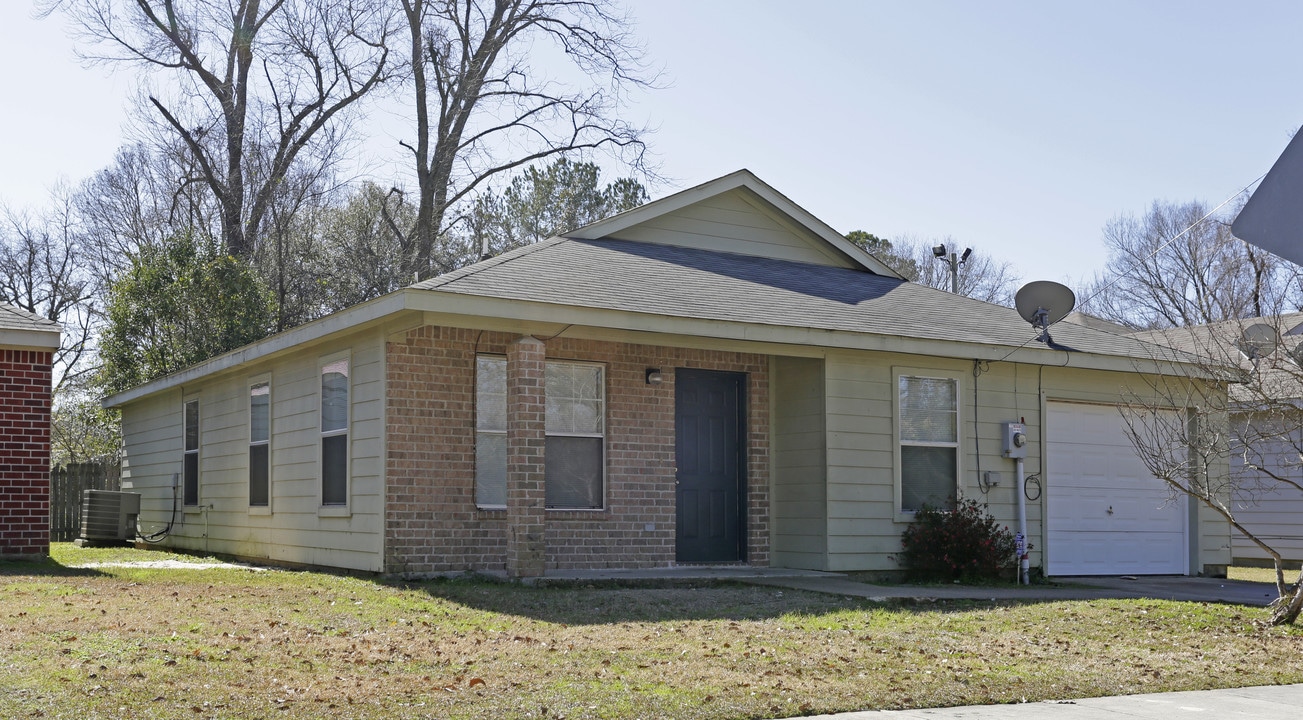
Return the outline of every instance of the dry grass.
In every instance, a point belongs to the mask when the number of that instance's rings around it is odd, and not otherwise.
[[[1233,566],[1228,569],[1227,575],[1228,579],[1246,581],[1270,583],[1274,585],[1276,580],[1274,568],[1265,568]],[[1285,571],[1285,578],[1287,583],[1292,583],[1298,579],[1300,572],[1296,569]]]
[[[633,718],[733,718],[774,717],[875,708],[928,707],[1303,681],[1303,670],[1295,661],[1303,647],[1299,630],[1256,628],[1257,612],[1229,606],[1151,601],[1067,602],[1032,604],[948,603],[896,606],[752,586],[677,588],[530,588],[470,581],[401,585],[360,578],[284,571],[103,569],[79,572],[51,562],[44,565],[0,564],[0,717],[91,718],[422,718],[432,717]],[[103,562],[92,553],[58,547],[61,562]]]

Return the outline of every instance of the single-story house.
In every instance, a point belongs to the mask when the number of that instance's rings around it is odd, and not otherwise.
[[[57,323],[0,302],[0,556],[26,556],[48,554],[50,538],[50,437],[53,355],[60,345],[61,329]]]
[[[748,171],[739,171],[566,234],[460,268],[105,399],[123,414],[122,486],[142,494],[141,532],[167,534],[167,545],[257,559],[391,573],[485,570],[529,577],[560,569],[661,567],[689,563],[731,563],[824,570],[896,571],[900,535],[920,506],[957,495],[984,500],[998,519],[1014,526],[1017,503],[1014,462],[1001,453],[1005,422],[1025,420],[1028,437],[1026,502],[1032,565],[1054,575],[1217,572],[1230,561],[1228,525],[1184,500],[1173,504],[1127,445],[1115,404],[1139,373],[1187,373],[1135,338],[1069,323],[1054,325],[1051,347],[1014,310],[912,284]]]
[[[1247,382],[1231,384],[1227,398],[1230,405],[1229,450],[1232,491],[1228,506],[1238,522],[1295,566],[1303,562],[1303,490],[1288,482],[1303,483],[1303,311],[1272,316],[1228,321],[1185,328],[1136,333],[1137,338],[1147,342],[1160,343],[1228,365],[1239,365]],[[1269,554],[1240,531],[1232,531],[1233,563],[1262,566],[1273,561]]]

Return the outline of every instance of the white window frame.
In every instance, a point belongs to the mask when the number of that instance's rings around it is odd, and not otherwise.
[[[545,364],[545,388],[546,386],[546,367],[557,365],[595,367],[600,370],[597,399],[600,403],[601,432],[595,433],[569,432],[556,432],[546,429],[546,407],[545,411],[545,446],[547,437],[570,437],[595,438],[600,440],[600,466],[598,480],[600,486],[598,490],[599,503],[597,507],[555,507],[545,506],[545,510],[567,512],[604,512],[607,508],[607,478],[608,450],[606,438],[607,432],[607,395],[606,390],[607,368],[605,363],[590,361],[563,359],[549,360]]]
[[[499,355],[482,353],[475,356],[474,390],[474,398],[473,402],[474,414],[475,443],[478,448],[480,434],[506,437],[507,432],[504,419],[504,426],[501,430],[493,429],[481,429],[479,425],[481,410],[479,392],[479,367],[482,360],[488,360],[501,361],[505,366],[507,358],[503,355]],[[480,478],[479,463],[477,457],[474,479],[473,495],[477,508],[481,510],[506,510],[506,504],[480,503],[479,498],[479,488]],[[504,386],[502,390],[505,396],[505,372],[504,375]],[[504,489],[506,481],[504,477]]]
[[[247,475],[249,492],[247,497],[252,495],[253,465],[252,453],[254,447],[265,446],[267,469],[266,485],[267,500],[265,505],[254,505],[250,502],[248,508],[249,515],[272,515],[273,489],[272,448],[273,429],[272,424],[272,407],[274,398],[270,374],[264,374],[249,378],[246,384],[248,392],[245,397],[248,401],[247,414],[249,425],[249,448],[246,457],[249,463]],[[256,440],[253,436],[253,390],[260,385],[266,385],[267,405],[267,416],[266,420],[267,436],[264,440]]]
[[[934,368],[892,367],[893,436],[894,494],[893,501],[896,522],[912,522],[917,511],[903,509],[903,475],[902,448],[906,443],[902,439],[902,414],[900,391],[901,378],[914,378],[951,381],[955,384],[955,423],[956,433],[954,442],[932,442],[908,441],[910,447],[951,447],[955,449],[955,497],[957,501],[963,498],[964,432],[964,372],[939,370]]]
[[[351,351],[345,350],[319,358],[316,376],[319,436],[317,446],[318,480],[317,484],[318,502],[318,515],[327,517],[336,516],[347,516],[351,514],[352,483],[351,468],[353,456],[351,439],[352,419],[354,365],[351,358]],[[324,429],[324,399],[322,383],[325,368],[330,365],[343,360],[348,366],[344,423],[342,428],[328,430]],[[325,470],[324,461],[325,439],[339,436],[344,436],[345,453],[344,474],[345,497],[343,503],[325,504]]]
[[[203,443],[202,405],[199,394],[183,397],[182,406],[182,468],[179,487],[182,497],[183,512],[202,512],[202,455],[201,450]],[[195,479],[195,490],[193,499],[187,494],[186,464],[190,455],[194,455]],[[192,403],[195,409],[196,442],[194,448],[187,447],[187,433]]]
[[[577,437],[598,438],[601,442],[601,452],[599,481],[600,485],[599,491],[600,503],[598,507],[546,507],[546,511],[565,512],[604,512],[607,508],[607,489],[608,449],[607,436],[608,412],[606,386],[608,371],[605,363],[591,361],[562,359],[546,359],[545,364],[545,388],[547,367],[559,365],[596,367],[600,369],[599,390],[599,400],[601,407],[601,432],[595,433],[565,432],[556,432],[545,429],[545,444],[547,437]],[[479,428],[478,418],[480,412],[478,367],[481,359],[494,359],[506,363],[506,356],[487,353],[476,354],[476,372],[474,405],[476,418],[475,431],[478,445],[478,438],[481,434],[506,435],[506,430],[484,430]],[[483,510],[505,510],[506,504],[483,504],[478,501],[479,473],[478,465],[475,474],[475,485],[474,494],[477,508]]]

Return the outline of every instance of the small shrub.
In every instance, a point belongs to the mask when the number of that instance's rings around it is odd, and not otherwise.
[[[1002,571],[1015,566],[1015,537],[1006,527],[999,525],[987,511],[987,506],[969,499],[956,502],[953,510],[925,507],[918,511],[913,522],[902,534],[902,562],[910,580],[985,580],[998,578]]]

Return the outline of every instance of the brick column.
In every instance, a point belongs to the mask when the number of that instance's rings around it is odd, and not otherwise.
[[[545,343],[525,335],[507,346],[507,572],[510,577],[536,577],[543,575],[545,556],[544,474],[545,430]]]
[[[51,352],[4,349],[0,351],[0,556],[49,554],[50,489],[49,484],[51,399]]]

